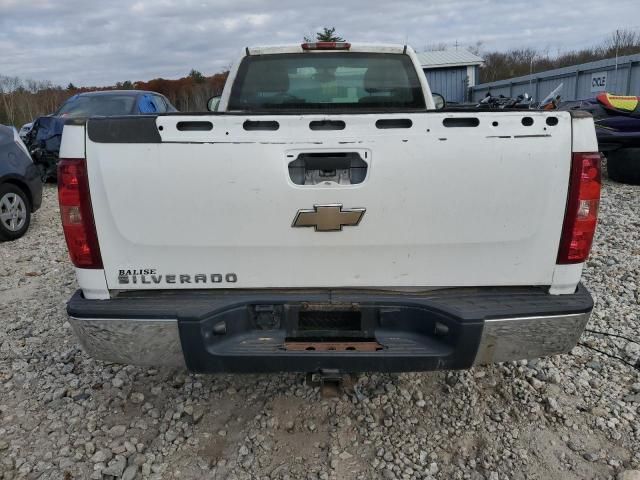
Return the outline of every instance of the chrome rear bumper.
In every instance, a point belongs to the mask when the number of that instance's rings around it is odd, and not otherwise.
[[[475,365],[541,357],[569,352],[576,344],[589,318],[593,303],[588,292],[581,286],[574,295],[553,296],[535,291],[518,293],[497,291],[430,292],[426,294],[393,295],[376,292],[348,292],[332,295],[332,301],[322,292],[249,293],[245,292],[159,295],[152,294],[107,300],[87,300],[78,291],[68,305],[71,325],[87,353],[95,358],[116,363],[187,368],[199,372],[315,371],[330,368],[352,372],[365,371],[418,371],[468,368]],[[370,322],[370,331],[384,350],[372,352],[335,351],[319,352],[291,351],[284,347],[289,331],[288,322],[296,321],[295,309],[311,299],[321,304],[329,301],[358,306]],[[277,307],[277,321],[268,327],[254,318],[256,305]]]

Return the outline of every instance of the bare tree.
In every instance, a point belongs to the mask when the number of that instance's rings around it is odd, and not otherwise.
[[[629,55],[637,52],[638,47],[640,44],[640,33],[632,30],[618,29],[607,38],[602,46],[602,50],[609,53],[613,52],[618,55]]]
[[[478,41],[473,45],[467,46],[467,50],[474,54],[481,57],[482,47],[484,43],[483,41]]]

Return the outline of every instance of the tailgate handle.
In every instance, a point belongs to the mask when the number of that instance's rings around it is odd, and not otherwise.
[[[313,153],[300,153],[296,159],[288,164],[289,175],[293,183],[300,185],[314,185],[325,182],[331,182],[341,184],[358,184],[363,182],[366,176],[368,168],[367,164],[357,152],[315,152]]]

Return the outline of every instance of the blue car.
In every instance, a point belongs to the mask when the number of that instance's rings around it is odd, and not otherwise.
[[[164,113],[177,111],[167,98],[157,92],[134,90],[110,90],[82,93],[73,95],[53,114],[37,118],[34,122],[31,130],[26,136],[26,143],[34,162],[38,166],[43,181],[50,179],[55,180],[62,131],[65,121],[70,118],[86,118],[96,116],[142,115]]]

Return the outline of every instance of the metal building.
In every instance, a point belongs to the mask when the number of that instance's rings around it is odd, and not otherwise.
[[[586,63],[504,80],[476,85],[471,88],[473,101],[478,101],[490,91],[492,95],[503,95],[511,97],[526,93],[533,96],[534,100],[541,100],[561,83],[563,84],[560,94],[563,100],[575,100],[593,97],[598,93],[604,91],[621,95],[640,95],[640,53],[635,55],[625,56]]]
[[[447,102],[461,102],[466,101],[469,88],[474,86],[478,77],[478,68],[483,62],[482,58],[464,49],[453,49],[440,51],[429,51],[416,54],[429,82],[432,92],[442,94]]]

